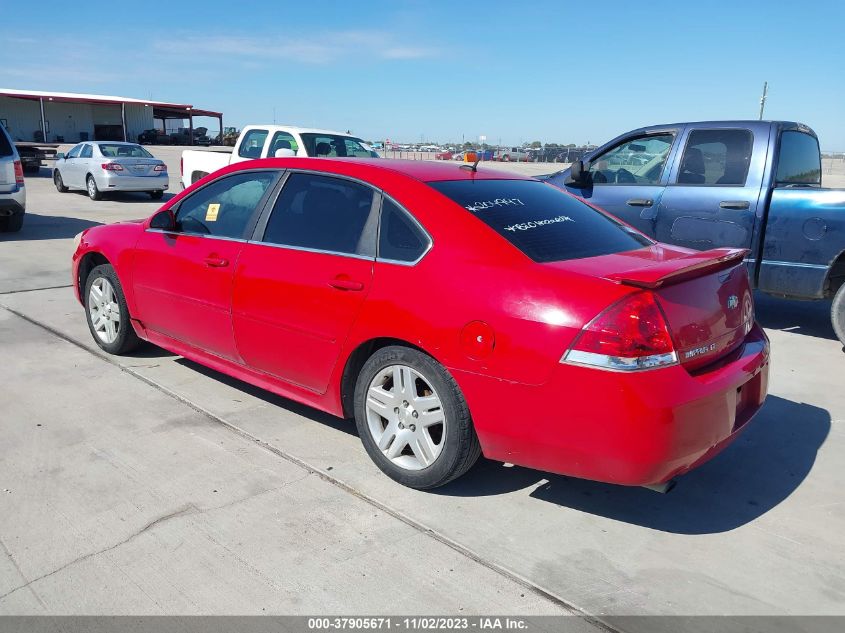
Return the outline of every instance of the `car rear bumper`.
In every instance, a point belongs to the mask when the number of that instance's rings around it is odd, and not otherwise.
[[[96,179],[98,187],[101,191],[144,191],[167,190],[169,185],[169,178],[167,174],[152,176],[141,176],[119,175],[110,173],[97,176]]]
[[[16,191],[7,193],[0,193],[0,217],[4,217],[21,214],[25,213],[26,201],[26,197],[25,188],[19,186]]]
[[[768,389],[769,341],[756,323],[741,347],[716,365],[691,373],[680,365],[630,374],[561,364],[546,385],[532,386],[506,382],[467,372],[455,371],[455,376],[465,393],[486,458],[577,477],[625,485],[644,485],[662,483],[707,461],[731,443],[762,406]]]

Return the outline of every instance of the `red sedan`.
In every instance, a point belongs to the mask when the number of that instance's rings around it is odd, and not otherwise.
[[[393,479],[418,489],[440,486],[466,472],[479,456],[573,476],[630,485],[658,485],[706,460],[729,443],[760,408],[767,392],[769,345],[755,318],[742,250],[719,249],[702,253],[659,244],[576,198],[536,180],[454,164],[403,161],[294,158],[242,162],[216,172],[174,197],[149,219],[91,228],[82,233],[73,260],[73,281],[96,343],[109,353],[128,353],[143,339],[219,371],[335,415],[355,419],[364,447],[378,466]]]

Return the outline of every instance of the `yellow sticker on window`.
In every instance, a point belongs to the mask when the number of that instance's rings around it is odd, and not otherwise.
[[[220,206],[219,202],[213,204],[209,204],[207,210],[205,218],[206,222],[216,221],[219,212]]]

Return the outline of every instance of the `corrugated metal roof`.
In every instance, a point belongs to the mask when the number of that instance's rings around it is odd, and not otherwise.
[[[5,96],[32,99],[39,99],[43,98],[47,100],[118,104],[134,104],[188,111],[194,109],[193,104],[181,104],[116,96],[78,93],[57,92],[0,88],[0,96]],[[208,110],[197,110],[194,115],[213,116],[219,116],[220,113]]]

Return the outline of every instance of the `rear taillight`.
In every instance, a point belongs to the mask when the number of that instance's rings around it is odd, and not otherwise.
[[[14,170],[16,185],[20,186],[24,185],[24,174],[22,164],[20,160],[14,160]]]
[[[123,171],[123,166],[118,163],[103,163],[101,166],[103,170],[110,171]]]
[[[608,369],[627,371],[646,369],[676,364],[678,359],[666,319],[654,295],[646,291],[630,295],[608,308],[587,324],[561,360],[565,362],[587,365]]]
[[[167,169],[166,165],[155,165],[154,170],[156,172],[163,172],[167,171]]]

